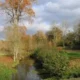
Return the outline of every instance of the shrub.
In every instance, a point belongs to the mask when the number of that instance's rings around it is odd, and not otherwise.
[[[39,67],[42,67],[43,71],[42,72],[49,75],[46,77],[53,77],[53,76],[57,78],[59,80],[59,78],[61,78],[65,77],[67,71],[68,65],[68,58],[65,53],[61,53],[59,52],[55,49],[48,49],[50,50],[46,49],[38,49],[35,53],[35,57],[38,62]]]
[[[69,78],[79,78],[80,76],[80,66],[79,68],[73,67],[74,68],[70,68],[69,73]]]

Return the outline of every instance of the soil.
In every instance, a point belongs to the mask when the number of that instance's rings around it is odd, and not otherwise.
[[[7,56],[0,56],[0,64],[5,64],[3,65],[11,66],[13,62],[13,59],[11,57]]]

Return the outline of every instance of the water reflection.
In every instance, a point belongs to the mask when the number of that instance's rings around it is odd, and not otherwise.
[[[16,67],[17,71],[18,72],[12,75],[12,80],[41,80],[35,69],[35,67],[33,65],[33,61],[29,59],[27,60],[24,59],[24,60],[20,62],[20,64]]]
[[[30,66],[30,71],[27,73],[26,80],[41,80],[39,76],[39,74],[38,76],[34,66],[32,66],[31,68]]]

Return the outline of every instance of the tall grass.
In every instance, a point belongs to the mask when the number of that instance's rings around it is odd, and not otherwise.
[[[15,70],[7,67],[8,66],[6,66],[2,64],[0,64],[0,80],[11,80],[12,76],[12,73],[16,71]]]

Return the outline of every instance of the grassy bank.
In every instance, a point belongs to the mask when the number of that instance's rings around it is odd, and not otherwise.
[[[15,70],[4,65],[5,64],[0,64],[0,80],[11,80],[12,76],[12,73],[16,71]]]
[[[12,75],[15,71],[12,67],[14,64],[13,59],[9,56],[4,53],[0,52],[0,80],[11,80],[12,76]]]

